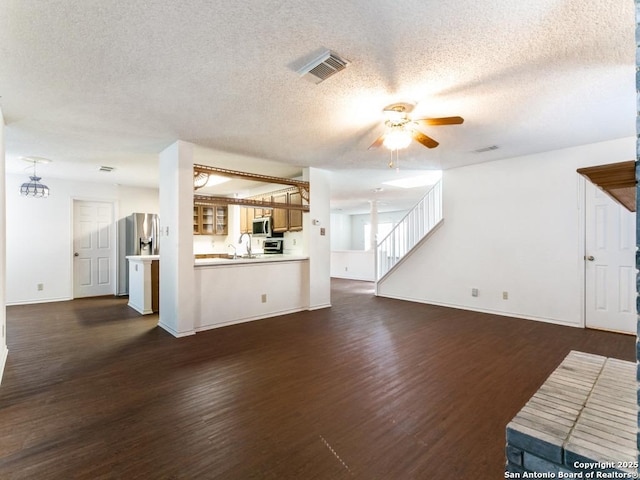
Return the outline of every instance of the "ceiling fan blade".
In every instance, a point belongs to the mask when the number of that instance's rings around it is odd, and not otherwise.
[[[383,144],[385,137],[386,134],[383,134],[371,144],[368,148],[369,150],[380,147]]]
[[[458,116],[452,117],[430,118],[422,118],[414,120],[416,123],[429,126],[438,125],[447,125],[462,124],[464,120],[463,118]]]
[[[438,142],[419,131],[414,129],[411,130],[412,136],[415,140],[423,145],[428,148],[436,148],[439,144]]]

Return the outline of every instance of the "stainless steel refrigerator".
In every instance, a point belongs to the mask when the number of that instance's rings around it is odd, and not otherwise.
[[[125,224],[125,256],[134,255],[159,255],[159,218],[157,214],[141,213],[134,213],[126,217]],[[124,280],[125,288],[123,293],[128,294],[129,290],[129,269],[128,261],[125,260],[126,266],[126,276]]]

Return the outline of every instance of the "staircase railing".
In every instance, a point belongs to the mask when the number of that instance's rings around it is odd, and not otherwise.
[[[442,220],[442,190],[441,181],[438,181],[412,209],[398,222],[387,236],[379,242],[376,248],[376,281],[380,280]]]

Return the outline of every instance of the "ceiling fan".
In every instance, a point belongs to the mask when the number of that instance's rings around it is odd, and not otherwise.
[[[385,121],[386,132],[377,139],[368,149],[377,148],[382,145],[392,150],[396,150],[405,148],[410,144],[412,139],[428,148],[434,148],[438,146],[438,142],[420,131],[416,127],[423,126],[452,125],[463,123],[463,118],[458,116],[451,117],[431,118],[420,118],[414,119],[409,115],[413,110],[415,105],[411,103],[400,102],[386,106],[383,110]]]

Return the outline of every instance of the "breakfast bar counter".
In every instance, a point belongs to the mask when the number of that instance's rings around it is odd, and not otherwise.
[[[194,266],[196,297],[194,316],[197,320],[194,325],[195,331],[199,331],[301,311],[309,309],[309,257],[301,255],[281,254],[267,254],[249,258],[196,258]]]

